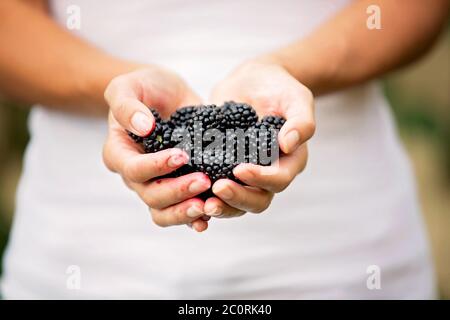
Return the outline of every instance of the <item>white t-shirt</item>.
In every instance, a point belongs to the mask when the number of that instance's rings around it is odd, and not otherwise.
[[[248,214],[240,218],[220,220],[212,219],[207,233],[198,234],[185,227],[159,228],[152,223],[147,207],[133,192],[126,188],[119,175],[108,172],[102,161],[101,153],[107,130],[107,121],[74,116],[35,105],[29,119],[31,135],[17,197],[17,209],[5,260],[2,290],[6,298],[270,298],[432,298],[434,293],[433,275],[410,166],[397,136],[388,105],[375,82],[316,99],[317,132],[309,144],[310,155],[307,169],[283,192],[277,195],[269,209],[261,215]],[[243,60],[272,50],[305,36],[349,1],[300,1],[288,0],[266,1],[249,0],[229,1],[60,0],[50,3],[55,19],[64,29],[68,17],[67,8],[75,4],[81,9],[81,29],[72,32],[116,56],[136,61],[165,65],[178,72],[205,98],[212,86]]]

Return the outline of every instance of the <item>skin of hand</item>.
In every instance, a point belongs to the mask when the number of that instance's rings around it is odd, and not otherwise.
[[[232,100],[249,103],[254,107],[260,117],[267,115],[276,115],[284,117],[287,121],[280,130],[278,138],[280,148],[284,153],[276,163],[266,167],[247,163],[238,165],[233,171],[234,175],[248,186],[244,186],[227,179],[222,179],[215,182],[212,188],[216,197],[207,200],[204,207],[206,214],[213,217],[236,217],[248,212],[259,213],[264,211],[270,204],[274,194],[283,191],[304,168],[307,160],[307,152],[306,141],[311,138],[315,131],[314,108],[314,100],[311,91],[295,79],[282,67],[267,59],[261,59],[245,63],[239,67],[215,87],[211,96],[211,101],[218,103],[228,100]]]
[[[109,130],[103,153],[104,162],[111,171],[119,173],[129,188],[135,191],[144,202],[149,206],[153,220],[157,225],[162,227],[174,225],[186,224],[199,232],[207,230],[209,217],[204,215],[204,201],[194,197],[210,188],[211,183],[208,177],[202,173],[193,173],[177,178],[155,179],[155,178],[169,173],[190,161],[188,155],[180,149],[169,149],[146,155],[135,142],[126,134],[126,129],[140,136],[147,136],[154,128],[155,120],[148,106],[156,108],[163,117],[167,117],[178,108],[185,105],[199,104],[200,100],[186,84],[183,80],[173,73],[158,67],[148,67],[118,76],[110,82],[104,93],[105,99],[110,107],[109,118]]]

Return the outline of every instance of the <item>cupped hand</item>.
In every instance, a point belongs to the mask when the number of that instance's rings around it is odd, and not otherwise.
[[[314,108],[314,100],[311,91],[295,79],[280,65],[271,61],[259,60],[243,64],[215,87],[211,96],[211,101],[218,104],[228,100],[249,103],[254,107],[260,117],[267,115],[275,115],[283,117],[287,120],[279,132],[278,140],[280,148],[284,153],[277,162],[267,167],[246,163],[240,164],[233,171],[234,175],[247,185],[242,185],[227,179],[218,180],[212,187],[213,193],[217,196],[207,200],[204,207],[207,216],[222,217],[232,217],[239,216],[247,212],[259,213],[267,209],[271,202],[275,193],[282,192],[305,167],[307,160],[307,152],[306,141],[311,138],[315,131]]]
[[[149,67],[126,74],[118,76],[111,81],[104,93],[105,99],[110,107],[109,120],[109,130],[103,153],[104,162],[111,171],[119,173],[125,182],[150,208],[153,221],[160,226],[188,224],[198,231],[204,231],[208,226],[208,217],[204,215],[204,202],[195,196],[210,188],[211,182],[204,173],[194,173],[177,178],[154,179],[169,173],[186,164],[189,160],[188,155],[180,149],[169,149],[150,154],[143,153],[139,146],[127,135],[125,129],[139,136],[147,136],[154,129],[155,121],[149,107],[156,108],[163,117],[167,117],[180,106],[197,104],[201,101],[194,92],[186,85],[182,79],[170,71],[155,67]]]

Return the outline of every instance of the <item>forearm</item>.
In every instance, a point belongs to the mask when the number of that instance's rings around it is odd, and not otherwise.
[[[340,12],[303,40],[299,41],[262,58],[275,61],[285,67],[294,77],[307,86],[317,95],[348,87],[369,80],[410,62],[424,53],[434,41],[446,20],[449,7],[449,0],[424,1],[420,0],[400,0],[396,1],[388,0],[362,0],[355,1]],[[381,9],[381,30],[371,30],[367,28],[366,23],[368,16],[365,9],[372,4],[378,5]]]
[[[53,107],[57,107],[69,111],[88,114],[99,114],[106,113],[107,106],[103,98],[103,93],[108,83],[114,76],[135,69],[135,65],[116,59],[108,55],[71,34],[52,21],[43,11],[19,1],[0,1],[0,91],[7,96],[29,103],[40,103]]]

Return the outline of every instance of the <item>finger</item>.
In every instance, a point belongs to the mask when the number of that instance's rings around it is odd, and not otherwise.
[[[110,112],[109,122],[110,128],[103,150],[103,158],[104,162],[108,169],[114,172],[121,172],[124,165],[125,160],[142,154],[142,150],[137,144],[132,142],[132,141],[128,135],[113,118]]]
[[[214,194],[229,205],[238,209],[254,213],[259,213],[265,210],[269,205],[273,197],[273,194],[267,191],[262,189],[243,186],[233,181],[226,179],[221,179],[214,183],[212,189]]]
[[[208,222],[201,219],[197,219],[190,224],[192,229],[198,232],[202,232],[206,230],[208,227]]]
[[[103,158],[106,165],[112,171],[121,173],[125,179],[138,183],[150,180],[155,177],[167,174],[187,163],[189,159],[188,155],[182,150],[174,148],[161,151],[149,154],[142,154],[137,145],[132,142],[125,132],[120,132],[114,131],[110,133],[103,150]]]
[[[172,148],[149,154],[140,154],[124,159],[121,170],[122,175],[130,181],[138,183],[142,183],[154,178],[165,175],[186,164],[189,162],[189,157],[183,150]]]
[[[286,102],[281,102],[281,106],[282,116],[287,120],[279,132],[279,144],[282,151],[287,154],[294,152],[298,147],[312,137],[315,131],[314,106],[314,100],[310,91],[305,88],[298,92]]]
[[[207,175],[200,172],[196,172],[176,178],[164,178],[144,184],[136,184],[132,186],[133,188],[147,205],[152,208],[161,209],[191,198],[207,190],[211,187],[211,183]]]
[[[151,112],[147,106],[139,100],[137,92],[130,81],[120,76],[111,81],[104,94],[105,99],[110,107],[111,112],[113,116],[122,127],[139,136],[147,136],[153,129],[155,125],[155,120]]]
[[[175,225],[189,224],[196,220],[204,214],[204,203],[201,199],[193,198],[169,207],[162,209],[151,209],[152,218],[155,224],[161,227],[165,227]]]
[[[238,179],[248,185],[264,189],[274,193],[282,192],[287,187],[297,174],[303,171],[307,162],[307,148],[306,144],[302,144],[293,154],[283,156],[271,166],[261,166],[249,163],[243,163],[234,168],[233,173]]]
[[[204,206],[205,214],[210,217],[221,218],[225,218],[238,217],[244,215],[245,211],[232,207],[227,204],[218,198],[216,197],[212,197],[207,199]]]

